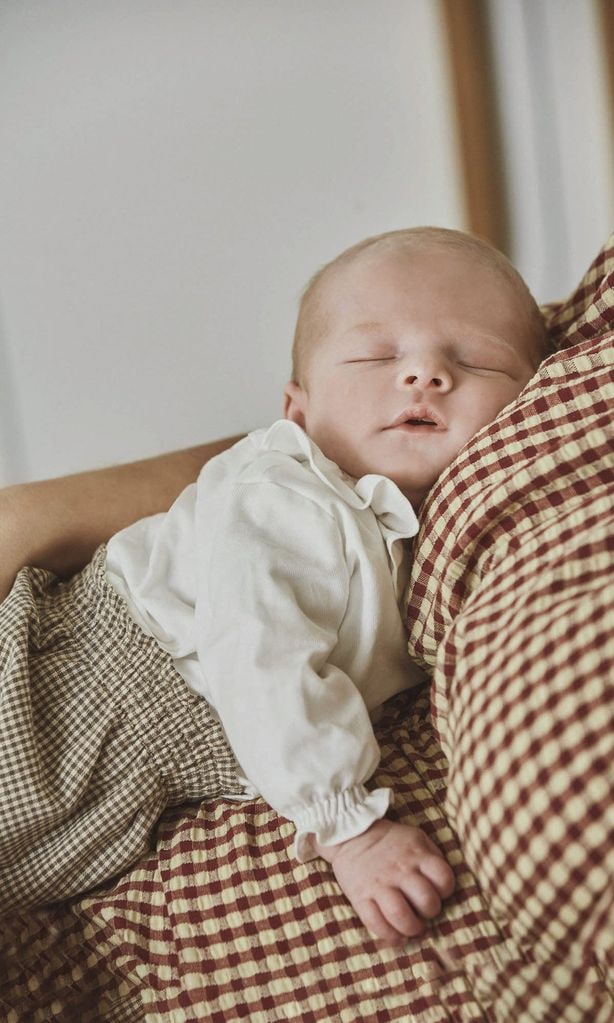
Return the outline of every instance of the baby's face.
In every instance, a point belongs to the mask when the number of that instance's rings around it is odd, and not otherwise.
[[[300,423],[328,457],[354,478],[374,472],[392,478],[417,507],[440,474],[451,462],[467,441],[515,397],[535,372],[536,364],[525,310],[513,286],[499,272],[461,251],[367,252],[339,271],[326,286],[327,329],[309,356],[304,386],[289,384],[286,393],[286,416]]]

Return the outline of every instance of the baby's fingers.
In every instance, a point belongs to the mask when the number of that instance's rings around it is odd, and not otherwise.
[[[425,928],[424,921],[414,912],[405,899],[400,893],[391,890],[380,895],[377,902],[372,899],[366,900],[355,907],[364,926],[375,936],[392,945],[402,944],[409,938],[416,937],[423,933]]]
[[[377,904],[374,900],[367,900],[354,907],[356,910],[363,924],[372,935],[381,939],[388,944],[396,945],[405,940],[403,934],[387,921]]]
[[[420,863],[419,868],[420,873],[433,885],[442,898],[446,898],[454,891],[455,885],[455,876],[449,865],[438,852],[436,855],[428,855],[423,858]]]
[[[437,890],[431,882],[418,871],[413,871],[409,877],[402,882],[401,887],[407,901],[419,916],[426,919],[434,918],[440,913],[442,901]]]

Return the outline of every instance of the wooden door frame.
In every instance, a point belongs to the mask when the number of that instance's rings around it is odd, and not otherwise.
[[[487,0],[440,0],[440,9],[449,56],[456,130],[461,167],[467,229],[489,241],[502,251],[509,253],[510,238],[493,62],[493,51],[488,22]]]

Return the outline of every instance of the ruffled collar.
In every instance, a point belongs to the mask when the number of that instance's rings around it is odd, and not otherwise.
[[[357,480],[342,471],[337,464],[327,458],[300,426],[288,420],[282,419],[275,422],[269,427],[251,432],[248,439],[261,451],[276,451],[308,464],[316,476],[350,507],[358,511],[369,508],[373,511],[388,552],[396,591],[400,595],[405,584],[401,567],[403,560],[403,551],[396,542],[413,537],[418,531],[418,519],[410,502],[389,478],[376,474],[368,474]]]

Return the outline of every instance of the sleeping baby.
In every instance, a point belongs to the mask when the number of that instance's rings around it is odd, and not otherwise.
[[[295,825],[294,855],[301,861],[323,856],[365,927],[390,944],[418,936],[454,888],[454,872],[421,829],[387,819],[391,790],[367,787],[380,759],[371,720],[386,700],[423,679],[409,659],[400,608],[418,509],[429,489],[470,438],[520,393],[545,353],[543,318],[523,281],[507,259],[486,243],[457,231],[415,227],[370,238],[345,251],[313,277],[302,297],[294,340],[292,379],[284,391],[284,418],[246,438],[208,463],[167,512],[148,517],[117,533],[68,584],[38,569],[23,569],[0,611],[0,910],[73,896],[124,870],[146,851],[159,816],[168,805],[208,797],[252,798],[258,794]]]

